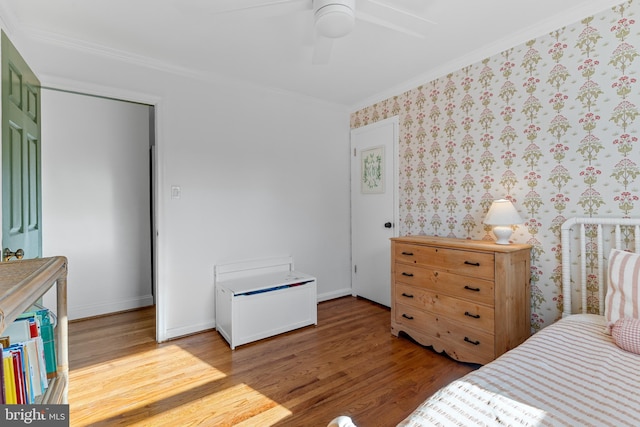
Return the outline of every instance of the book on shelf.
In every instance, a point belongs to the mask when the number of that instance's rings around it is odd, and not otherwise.
[[[2,352],[2,362],[0,372],[0,384],[2,388],[0,395],[0,403],[13,404],[28,404],[37,403],[39,398],[44,394],[49,385],[49,379],[56,376],[55,342],[54,337],[54,326],[48,309],[37,307],[22,314],[11,324],[6,327],[0,338],[0,348]]]
[[[25,373],[23,367],[23,362],[22,355],[21,351],[12,344],[7,350],[11,354],[12,358],[13,365],[14,371],[14,379],[16,391],[16,398],[18,404],[26,404]]]
[[[3,349],[2,355],[3,361],[3,383],[5,391],[5,398],[7,404],[17,404],[16,384],[14,376],[14,368],[13,357],[11,353],[7,349]]]
[[[55,347],[55,335],[54,331],[55,323],[52,319],[52,314],[49,309],[42,307],[34,306],[29,310],[20,315],[16,320],[23,319],[31,319],[36,322],[38,332],[42,339],[44,348],[46,367],[46,374],[49,379],[54,378],[57,372],[57,363]]]
[[[31,338],[31,334],[30,327],[28,319],[22,319],[18,318],[13,322],[7,325],[7,326],[3,332],[3,335],[9,337],[11,343],[18,342],[22,342],[27,340]]]

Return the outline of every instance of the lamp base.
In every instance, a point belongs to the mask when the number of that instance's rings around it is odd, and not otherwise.
[[[493,232],[497,239],[495,243],[498,244],[506,245],[510,244],[509,239],[513,231],[511,226],[493,226]]]

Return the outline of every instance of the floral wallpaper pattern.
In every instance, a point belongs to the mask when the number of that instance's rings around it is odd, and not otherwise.
[[[513,201],[524,220],[512,237],[513,242],[532,244],[532,330],[536,331],[559,318],[562,304],[561,281],[560,226],[567,218],[575,216],[640,217],[640,146],[638,142],[640,90],[636,70],[640,70],[640,27],[635,18],[640,11],[640,0],[627,0],[617,6],[490,57],[411,90],[351,113],[351,128],[357,128],[396,115],[400,116],[399,179],[401,235],[433,235],[477,239],[494,239],[491,228],[481,223],[493,199],[505,197]],[[588,306],[597,307],[597,293],[594,288]]]

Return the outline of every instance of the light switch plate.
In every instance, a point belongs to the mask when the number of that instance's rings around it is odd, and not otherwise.
[[[177,185],[172,185],[171,188],[171,198],[174,199],[180,199],[181,195],[181,187]]]

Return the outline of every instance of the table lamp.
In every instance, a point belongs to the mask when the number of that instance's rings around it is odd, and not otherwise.
[[[497,239],[495,244],[510,244],[509,239],[513,231],[511,226],[517,224],[521,224],[523,221],[512,203],[506,199],[500,199],[494,201],[488,211],[484,220],[485,224],[493,226],[493,232]]]

